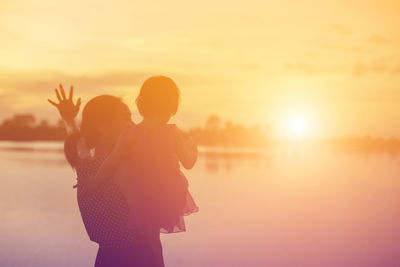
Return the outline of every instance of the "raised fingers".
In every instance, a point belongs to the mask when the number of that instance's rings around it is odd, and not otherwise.
[[[76,108],[79,109],[81,104],[81,98],[78,98],[76,105]]]
[[[60,103],[62,100],[60,96],[60,92],[59,94],[58,89],[55,89],[56,96]]]
[[[59,85],[61,94],[63,100],[66,100],[66,97],[65,92],[63,88],[62,84]]]
[[[74,89],[73,85],[71,85],[69,93],[69,100],[72,100],[73,98],[73,89]]]
[[[53,101],[49,99],[48,98],[48,102],[56,107],[58,107],[58,104]]]

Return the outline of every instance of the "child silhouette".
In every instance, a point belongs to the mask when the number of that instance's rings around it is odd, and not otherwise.
[[[113,152],[104,164],[98,175],[118,169],[115,173],[130,207],[129,226],[141,232],[149,232],[160,231],[164,233],[171,233],[185,231],[183,216],[198,210],[188,190],[188,182],[181,170],[180,165],[187,169],[192,169],[197,159],[197,146],[193,140],[185,135],[173,124],[168,124],[169,120],[178,110],[180,94],[178,87],[172,79],[164,76],[154,76],[146,80],[143,84],[136,102],[139,112],[143,116],[143,120],[138,124],[129,126],[121,137]],[[115,168],[118,164],[120,168]]]

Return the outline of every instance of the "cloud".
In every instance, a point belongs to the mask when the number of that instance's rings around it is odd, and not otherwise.
[[[299,61],[299,62],[284,64],[284,69],[288,71],[297,71],[310,75],[319,75],[333,73],[338,73],[344,71],[343,67],[339,65],[320,65],[313,63]]]
[[[370,62],[366,63],[362,61],[356,62],[353,67],[353,74],[356,76],[363,76],[370,73],[389,73],[391,72],[387,64],[384,60],[377,60]]]
[[[1,93],[0,91],[0,114],[6,114],[12,112],[12,107],[11,109],[10,103],[13,103],[18,100],[17,99],[15,95],[8,93]]]
[[[350,35],[352,34],[352,30],[346,26],[342,24],[334,24],[332,27],[333,30],[338,33],[345,35]]]
[[[111,90],[116,87],[125,86],[138,86],[150,75],[149,73],[133,72],[112,72],[95,75],[71,75],[55,71],[47,70],[43,70],[39,71],[0,71],[0,88],[7,92],[11,92],[15,94],[31,93],[40,94],[47,94],[60,83],[72,84],[79,88],[80,91],[90,94],[98,92],[98,93]]]
[[[144,80],[155,73],[130,71],[122,72],[109,72],[98,74],[72,75],[61,72],[50,70],[24,71],[20,71],[0,70],[0,96],[6,94],[11,96],[26,95],[36,96],[41,95],[47,95],[52,94],[52,90],[57,87],[60,82],[66,86],[73,85],[78,89],[80,93],[91,95],[96,95],[106,93],[113,94],[113,90],[120,87],[135,88],[140,87]],[[213,82],[209,79],[205,79],[197,75],[190,75],[182,73],[170,75],[176,80],[178,84],[191,85],[202,85]]]
[[[370,74],[379,74],[396,75],[400,75],[400,63],[395,64],[382,59],[366,61],[358,61],[344,65],[327,65],[305,62],[301,62],[289,63],[284,65],[284,69],[288,71],[297,71],[309,75],[337,74],[346,74],[351,74],[358,77],[364,76]]]
[[[289,63],[284,65],[285,70],[295,70],[306,73],[307,74],[315,74],[317,71],[316,65],[315,65],[308,63],[301,62],[297,62],[295,63]]]
[[[400,64],[395,67],[394,68],[392,71],[393,74],[396,75],[400,75]]]
[[[53,117],[57,114],[49,113],[51,107],[46,100],[48,98],[54,98],[54,90],[61,82],[66,89],[72,84],[76,89],[76,95],[82,97],[83,103],[94,96],[104,94],[110,94],[122,97],[130,103],[139,88],[146,78],[160,73],[139,72],[135,71],[115,72],[108,72],[97,74],[74,75],[52,70],[16,70],[0,69],[0,119],[8,116],[14,113],[34,113],[43,117]],[[202,88],[221,83],[215,78],[208,78],[201,75],[191,75],[184,73],[166,73],[165,75],[171,76],[181,88],[191,87],[192,88]]]
[[[55,112],[49,113],[51,109],[46,100],[48,98],[55,98],[53,89],[57,87],[59,83],[63,83],[65,88],[69,87],[71,84],[75,86],[77,96],[81,96],[84,103],[89,99],[94,96],[102,94],[108,94],[127,97],[132,97],[135,91],[134,88],[138,88],[145,79],[150,76],[150,73],[140,72],[111,72],[93,75],[73,75],[51,70],[23,71],[18,71],[0,70],[0,119],[9,116],[14,113],[34,113],[42,117],[54,117],[58,114]],[[121,87],[129,88],[121,95]],[[128,90],[131,86],[133,90]]]
[[[387,38],[383,36],[375,34],[372,35],[367,38],[367,40],[368,42],[374,44],[389,46],[398,45],[400,44],[400,40],[395,39]]]

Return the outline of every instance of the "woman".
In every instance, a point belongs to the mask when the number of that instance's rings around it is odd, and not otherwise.
[[[80,98],[74,105],[73,96],[73,86],[70,90],[68,99],[61,84],[60,91],[55,90],[58,102],[48,101],[57,108],[67,127],[68,136],[64,144],[64,148],[67,159],[78,175],[77,194],[78,204],[85,227],[91,240],[99,244],[99,249],[96,259],[95,266],[139,266],[160,267],[164,266],[162,254],[162,250],[159,233],[149,236],[144,236],[129,229],[126,224],[129,212],[127,203],[113,178],[109,177],[98,183],[93,180],[101,164],[113,149],[123,129],[128,123],[132,123],[129,108],[118,98],[107,95],[95,97],[87,103],[82,113],[82,121],[80,130],[76,125],[75,120],[80,108]]]

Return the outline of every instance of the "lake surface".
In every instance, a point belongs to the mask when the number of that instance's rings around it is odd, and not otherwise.
[[[188,232],[162,236],[166,266],[217,267],[243,267],[260,266],[283,267],[400,267],[400,171],[399,158],[382,155],[349,154],[304,147],[288,147],[259,154],[246,151],[226,153],[203,151],[194,169],[186,172],[192,193],[200,208],[200,212],[186,217]],[[72,187],[75,183],[74,173],[64,159],[60,143],[14,143],[0,142],[0,161],[2,172],[0,183],[0,266],[93,266],[98,246],[89,241],[81,220],[76,200],[76,192]]]

